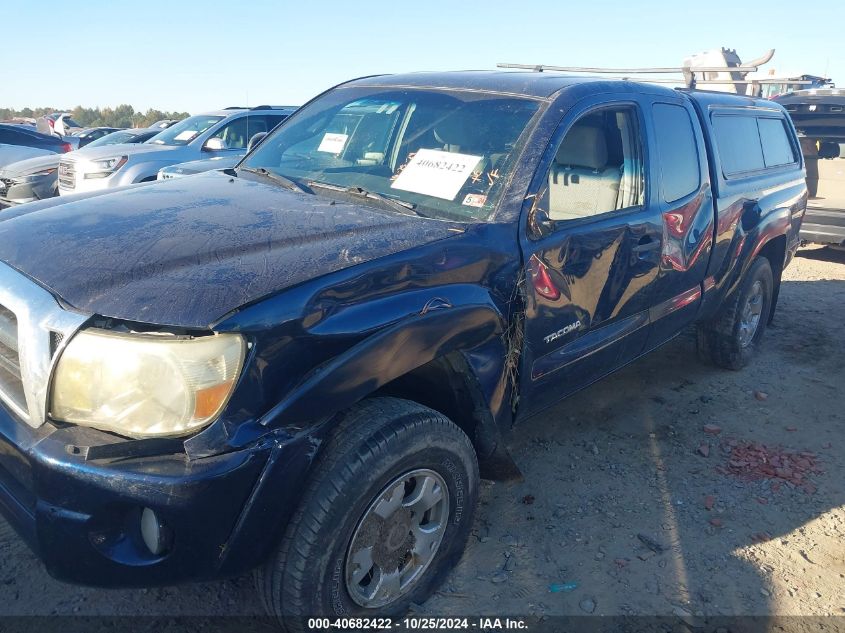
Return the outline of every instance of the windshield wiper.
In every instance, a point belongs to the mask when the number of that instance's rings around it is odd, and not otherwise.
[[[262,167],[257,168],[245,167],[237,167],[238,171],[244,171],[257,174],[266,178],[282,186],[287,189],[301,193],[311,193],[295,181],[282,175]]]
[[[356,197],[378,201],[395,210],[406,215],[409,210],[414,214],[421,217],[429,217],[418,211],[416,204],[393,198],[377,192],[373,192],[357,186],[343,186],[317,181],[308,181],[308,186],[312,188],[320,188],[347,194]]]

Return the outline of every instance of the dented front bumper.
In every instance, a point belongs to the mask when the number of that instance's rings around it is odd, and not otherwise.
[[[97,586],[150,586],[239,574],[264,560],[275,545],[295,503],[295,493],[312,459],[308,441],[265,442],[243,450],[191,461],[184,453],[92,462],[74,448],[104,437],[98,432],[77,427],[33,429],[22,424],[0,406],[0,511],[42,560],[50,574],[64,581]],[[152,554],[141,537],[140,518],[143,508],[152,508],[166,529],[170,539],[166,550],[159,555]],[[275,492],[266,482],[278,482],[280,476],[293,484]]]

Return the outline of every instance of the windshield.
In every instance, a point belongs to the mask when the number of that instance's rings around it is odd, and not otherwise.
[[[529,99],[485,93],[424,90],[349,87],[337,89],[299,111],[274,132],[241,163],[240,168],[265,169],[303,184],[319,195],[336,195],[329,189],[311,186],[314,182],[364,190],[412,204],[423,215],[445,219],[476,220],[487,218],[494,208],[509,177],[517,153],[515,149],[539,104]]]
[[[95,147],[130,142],[136,135],[135,133],[126,131],[117,131],[105,135],[89,143],[86,147]]]
[[[175,145],[185,145],[191,141],[200,134],[224,118],[223,116],[200,115],[189,117],[170,127],[162,131],[146,142],[152,144]]]

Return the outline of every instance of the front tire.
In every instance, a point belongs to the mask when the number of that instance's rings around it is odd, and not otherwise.
[[[774,294],[774,284],[771,266],[766,258],[758,257],[752,264],[738,290],[726,301],[712,322],[698,325],[698,351],[701,358],[720,367],[737,370],[747,365],[756,353],[768,322]]]
[[[329,440],[278,549],[255,578],[265,606],[290,631],[305,630],[307,617],[397,617],[405,614],[412,603],[423,603],[461,557],[470,530],[479,488],[478,461],[468,436],[446,417],[417,403],[394,398],[370,398],[346,412]]]

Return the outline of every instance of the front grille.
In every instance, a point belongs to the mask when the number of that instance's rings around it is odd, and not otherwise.
[[[58,178],[59,186],[64,189],[75,189],[75,169],[74,164],[70,161],[62,160],[59,165]]]
[[[6,308],[0,305],[0,397],[16,410],[20,414],[25,415],[27,409],[25,393],[21,377],[21,373],[18,342],[18,325],[16,316]]]
[[[14,183],[13,179],[4,178],[0,178],[0,196],[1,198]]]
[[[0,261],[0,398],[7,409],[28,425],[37,428],[46,422],[47,416],[46,408],[52,362],[62,342],[79,329],[89,315],[64,310],[50,293],[14,269]]]

